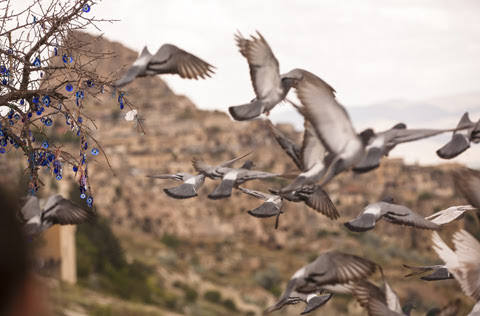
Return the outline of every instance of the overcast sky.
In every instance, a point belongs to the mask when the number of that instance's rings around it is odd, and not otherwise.
[[[365,0],[361,1],[307,0],[292,1],[266,0],[259,1],[187,0],[156,1],[151,0],[101,0],[91,8],[90,15],[100,18],[120,20],[113,23],[98,24],[107,39],[117,41],[138,52],[146,45],[154,53],[163,43],[171,43],[191,52],[217,67],[214,77],[207,80],[184,80],[176,76],[162,76],[177,94],[186,94],[199,108],[227,110],[228,106],[246,103],[254,97],[246,61],[238,51],[233,36],[238,29],[246,36],[258,30],[267,40],[279,62],[281,73],[296,68],[304,68],[316,74],[336,89],[338,99],[348,109],[382,103],[389,101],[410,101],[415,102],[480,91],[480,0],[445,1],[441,0]],[[467,109],[458,98],[459,103],[450,105],[450,112],[459,118]],[[279,115],[289,109],[286,105],[273,110]],[[18,4],[27,0],[14,0]]]

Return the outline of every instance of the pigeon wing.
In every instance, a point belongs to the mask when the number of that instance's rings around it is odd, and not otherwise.
[[[139,57],[126,72],[121,78],[114,83],[114,86],[118,88],[122,87],[133,81],[137,76],[145,75],[145,72],[152,56],[145,46]]]
[[[237,40],[237,44],[240,48],[240,52],[246,57],[249,65],[252,84],[257,98],[261,100],[265,98],[273,91],[279,89],[281,86],[281,80],[279,72],[279,64],[268,44],[261,34],[257,32],[258,37],[252,36],[247,45],[243,42]]]
[[[477,301],[480,301],[480,243],[470,234],[464,230],[460,230],[453,235],[453,242],[456,248],[455,252],[457,256],[462,278],[461,279],[457,278],[464,292],[470,297]]]
[[[181,78],[194,79],[209,77],[214,73],[214,67],[201,59],[171,44],[164,44],[151,59],[148,68],[149,71],[153,71],[160,74],[163,73],[167,73],[178,74]]]
[[[476,170],[470,169],[465,169],[459,172],[454,173],[454,180],[455,186],[462,194],[466,198],[469,203],[480,211],[480,172]]]
[[[302,164],[300,160],[300,149],[297,144],[285,136],[271,121],[267,119],[266,122],[267,126],[279,144],[289,157],[290,156],[299,169],[302,170]]]
[[[81,207],[67,199],[61,199],[53,205],[48,208],[45,208],[43,215],[43,220],[52,222],[54,224],[66,225],[71,224],[78,224],[86,221],[90,219],[94,216],[94,213],[83,209]]]
[[[27,200],[25,204],[22,208],[21,210],[21,214],[22,218],[26,221],[30,220],[33,216],[40,215],[41,211],[39,204],[38,198],[36,196],[30,195],[25,199]]]

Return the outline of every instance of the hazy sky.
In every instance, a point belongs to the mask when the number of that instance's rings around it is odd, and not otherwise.
[[[347,109],[374,104],[403,100],[419,102],[441,97],[480,91],[480,25],[477,21],[480,14],[480,0],[445,1],[441,0],[367,0],[359,1],[309,0],[291,1],[269,0],[258,1],[192,0],[157,1],[151,0],[106,0],[93,5],[89,14],[98,18],[120,20],[113,23],[102,23],[98,25],[107,39],[117,41],[138,52],[146,45],[154,53],[163,43],[171,43],[191,52],[217,67],[215,76],[207,80],[184,80],[176,76],[162,76],[177,94],[186,94],[199,108],[227,110],[228,106],[246,103],[254,97],[246,61],[238,51],[233,36],[238,29],[246,36],[258,30],[266,38],[279,62],[281,73],[296,68],[304,68],[318,75],[336,89],[338,99]],[[452,115],[451,122],[456,121],[467,108],[459,100],[446,108]],[[275,108],[273,115],[289,118],[291,113],[286,105]],[[27,0],[14,0],[18,5]]]

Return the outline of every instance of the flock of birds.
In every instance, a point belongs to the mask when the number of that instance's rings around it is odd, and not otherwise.
[[[179,186],[163,189],[171,198],[184,199],[195,197],[207,177],[221,182],[207,197],[214,199],[228,198],[234,189],[264,201],[261,205],[249,211],[250,215],[261,218],[276,216],[275,229],[285,201],[303,203],[333,220],[341,216],[323,187],[342,171],[351,170],[358,173],[367,172],[378,167],[382,158],[399,144],[414,141],[447,132],[453,132],[451,140],[436,152],[443,159],[454,158],[469,148],[471,144],[480,142],[480,120],[474,123],[466,112],[454,129],[409,129],[402,122],[385,131],[379,132],[367,129],[357,134],[344,107],[336,101],[334,89],[319,77],[305,70],[296,69],[284,74],[279,74],[279,64],[264,37],[259,32],[246,39],[239,33],[234,36],[240,52],[247,60],[256,97],[248,103],[228,108],[231,116],[238,121],[262,118],[274,138],[299,169],[292,182],[285,187],[271,190],[267,193],[240,187],[244,182],[288,175],[252,170],[255,164],[247,159],[240,168],[232,166],[251,153],[211,166],[199,157],[193,157],[192,164],[197,174],[183,173],[154,175],[148,177],[181,181]],[[465,293],[477,302],[470,314],[480,316],[480,243],[464,229],[453,235],[454,251],[445,244],[436,231],[443,225],[462,218],[465,212],[478,212],[480,208],[480,172],[469,168],[454,174],[455,185],[471,205],[451,206],[425,218],[407,207],[396,204],[389,198],[367,205],[357,217],[344,224],[349,230],[363,232],[374,228],[377,221],[383,218],[390,223],[435,231],[432,235],[433,248],[446,265],[426,266],[405,266],[413,271],[409,276],[429,272],[423,279],[430,280],[456,279]],[[327,303],[335,293],[349,293],[372,315],[409,315],[413,306],[408,303],[402,307],[397,296],[387,281],[380,266],[364,258],[332,250],[322,254],[314,261],[301,268],[292,276],[279,300],[264,313],[270,313],[286,305],[306,302],[302,315],[310,312]],[[183,78],[194,79],[210,77],[214,72],[214,67],[201,59],[173,45],[165,44],[153,56],[145,46],[139,57],[120,79],[113,84],[117,90],[139,77],[161,74],[176,74]],[[28,234],[39,234],[54,224],[76,224],[87,220],[94,215],[59,195],[54,195],[47,200],[45,207],[41,210],[37,197],[30,196],[21,211]],[[291,103],[305,119],[305,130],[301,147],[289,139],[265,117],[282,100]],[[456,315],[455,308],[448,305],[445,309],[433,309],[426,315]],[[382,273],[383,289],[367,280],[377,269]],[[301,104],[300,106],[288,100],[287,95],[293,87]]]

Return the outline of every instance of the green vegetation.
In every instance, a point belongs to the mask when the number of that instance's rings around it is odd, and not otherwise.
[[[204,296],[205,300],[206,300],[213,303],[219,303],[221,299],[221,294],[219,291],[213,290],[209,290],[204,293]]]

